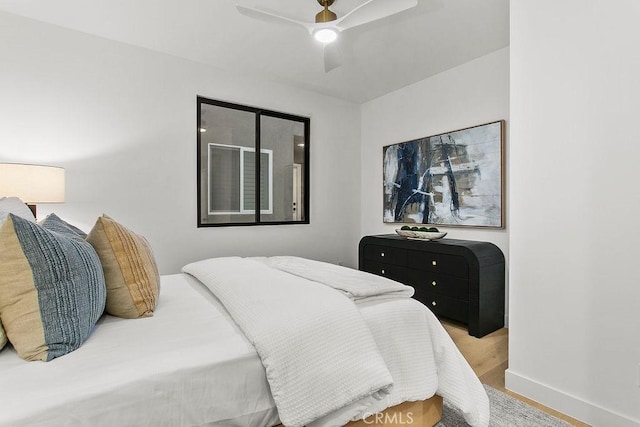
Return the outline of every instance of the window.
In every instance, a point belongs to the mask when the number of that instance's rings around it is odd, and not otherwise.
[[[208,164],[208,182],[209,190],[207,196],[209,215],[252,214],[255,210],[255,189],[256,184],[255,173],[255,150],[250,148],[209,143]],[[272,201],[273,190],[272,167],[272,150],[261,150],[260,209],[261,214],[273,214]]]
[[[198,143],[198,227],[213,226],[309,223],[309,119],[302,117],[198,97],[197,145]]]

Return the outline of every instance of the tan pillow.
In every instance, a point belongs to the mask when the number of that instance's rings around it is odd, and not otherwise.
[[[0,324],[0,350],[6,345],[7,341],[7,337],[5,333],[1,323]]]
[[[104,215],[99,218],[86,239],[95,249],[101,261],[104,273],[107,291],[106,312],[112,315],[124,318],[135,318],[152,316],[159,296],[159,275],[152,251],[145,238],[134,233],[109,217]]]

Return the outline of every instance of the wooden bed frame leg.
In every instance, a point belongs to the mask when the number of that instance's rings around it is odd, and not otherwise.
[[[405,402],[401,404],[390,408],[378,414],[374,414],[363,420],[354,421],[346,425],[349,427],[398,427],[402,426],[423,427],[432,427],[440,421],[442,416],[443,398],[435,394],[432,398],[423,401],[411,402]]]

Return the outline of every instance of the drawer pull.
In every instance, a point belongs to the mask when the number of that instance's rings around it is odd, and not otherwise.
[[[436,260],[432,260],[432,265],[435,266],[437,265],[437,261]]]
[[[385,253],[383,252],[381,252],[380,256],[383,257],[385,257]]]
[[[432,283],[432,286],[436,286],[437,284],[437,282],[436,281],[432,281],[431,285]]]
[[[382,276],[383,275],[385,274],[385,270],[383,268],[381,271]]]
[[[432,306],[436,306],[437,305],[436,301],[432,301],[431,305],[432,303]]]

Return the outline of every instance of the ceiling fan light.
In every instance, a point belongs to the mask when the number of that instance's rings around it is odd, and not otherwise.
[[[326,43],[324,44],[330,43],[336,40],[338,35],[337,31],[331,28],[324,28],[317,30],[314,34],[315,39],[322,43]]]

